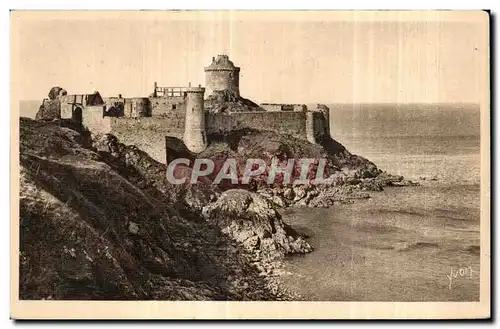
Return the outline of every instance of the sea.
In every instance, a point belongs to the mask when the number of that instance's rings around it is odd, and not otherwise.
[[[331,104],[331,135],[352,153],[368,158],[381,169],[421,184],[414,187],[388,187],[382,192],[373,192],[370,199],[357,201],[352,204],[337,204],[330,208],[291,208],[283,211],[283,219],[299,231],[308,235],[308,241],[316,250],[308,255],[288,257],[285,268],[288,273],[283,279],[283,286],[301,295],[304,300],[333,301],[479,301],[480,247],[480,107],[474,104],[408,104],[399,106],[388,104]]]

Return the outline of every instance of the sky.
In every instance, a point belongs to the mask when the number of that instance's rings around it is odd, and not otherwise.
[[[252,13],[244,15],[205,13],[200,14],[156,12],[119,14],[111,12],[56,13],[44,12],[13,16],[13,33],[12,54],[15,64],[12,73],[12,82],[19,99],[43,99],[53,85],[61,86],[70,93],[89,93],[95,90],[106,96],[122,94],[126,97],[150,95],[155,80],[161,86],[205,85],[203,67],[210,64],[212,56],[227,54],[240,69],[240,90],[242,96],[258,102],[315,103],[374,103],[387,102],[408,103],[479,102],[485,87],[481,68],[487,51],[487,24],[479,23],[480,19],[459,18],[449,19],[421,19],[417,17],[339,16],[334,13],[318,16]]]

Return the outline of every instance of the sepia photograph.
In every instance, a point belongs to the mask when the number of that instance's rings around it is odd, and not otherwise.
[[[490,318],[490,17],[488,11],[10,11],[11,15],[11,317],[21,319],[115,318],[262,319],[319,319]]]

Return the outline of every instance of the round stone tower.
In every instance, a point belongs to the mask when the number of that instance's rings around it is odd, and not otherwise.
[[[212,94],[215,91],[222,91],[229,90],[238,96],[240,95],[239,88],[239,78],[240,68],[235,66],[234,65],[227,55],[219,55],[216,57],[212,57],[212,63],[208,66],[204,68],[206,81],[204,82],[207,89],[207,96]]]
[[[183,139],[186,146],[189,150],[195,153],[199,153],[205,150],[207,146],[207,140],[205,126],[204,99],[205,88],[199,87],[190,87],[186,89],[186,104],[185,127]]]

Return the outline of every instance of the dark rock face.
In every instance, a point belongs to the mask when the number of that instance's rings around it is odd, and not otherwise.
[[[249,111],[266,111],[257,104],[248,99],[244,98],[233,92],[229,90],[222,91],[214,91],[205,101],[205,108],[208,112],[213,113],[227,113]]]
[[[61,108],[60,101],[59,99],[55,99],[53,100],[44,100],[37,113],[35,118],[36,120],[45,121],[50,121],[58,119],[62,118],[61,117]]]
[[[248,250],[259,255],[262,259],[266,260],[281,259],[285,254],[304,253],[312,251],[312,247],[289,226],[283,222],[279,213],[273,209],[271,203],[261,196],[251,192],[239,189],[224,191],[217,200],[203,208],[203,215],[208,222],[213,223],[222,228],[222,232],[226,234],[236,241],[240,243]]]

